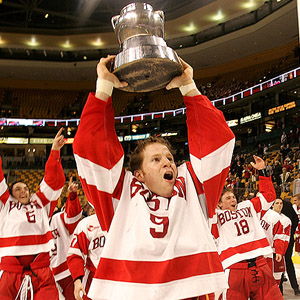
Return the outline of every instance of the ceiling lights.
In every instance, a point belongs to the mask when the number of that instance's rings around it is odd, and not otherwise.
[[[31,40],[26,42],[26,45],[34,47],[39,45],[39,43],[37,42],[35,37],[32,37]]]
[[[73,46],[71,45],[69,40],[66,40],[64,44],[62,44],[60,45],[64,48],[70,48]]]
[[[198,29],[197,28],[193,22],[192,22],[187,26],[183,26],[182,29],[183,31],[188,32],[194,32]]]
[[[213,21],[219,21],[223,19],[225,17],[221,9],[216,13],[217,14],[211,16],[210,19]]]
[[[253,0],[248,0],[247,2],[241,3],[241,7],[245,9],[250,9],[255,7],[256,5],[255,1]]]
[[[98,47],[103,45],[103,43],[101,39],[102,38],[98,38],[90,43],[92,44],[90,45]]]

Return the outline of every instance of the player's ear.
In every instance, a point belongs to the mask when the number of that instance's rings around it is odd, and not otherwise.
[[[142,182],[143,184],[145,181],[144,174],[142,170],[140,169],[134,171],[134,175],[138,181]]]

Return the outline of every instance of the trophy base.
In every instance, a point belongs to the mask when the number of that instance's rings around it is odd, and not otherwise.
[[[128,92],[148,92],[160,89],[165,87],[173,78],[182,74],[182,65],[175,62],[167,59],[159,58],[144,58],[139,60],[125,64],[114,70],[114,74],[118,77],[120,81],[125,81],[128,83],[127,87],[120,89]]]
[[[114,64],[114,69],[113,73],[118,77],[120,81],[124,81],[128,82],[128,86],[121,89],[130,92],[147,92],[157,90],[165,87],[173,78],[182,74],[183,68],[179,59],[175,51],[167,46],[163,39],[153,36],[136,36],[125,41],[122,45],[122,51],[116,56]]]

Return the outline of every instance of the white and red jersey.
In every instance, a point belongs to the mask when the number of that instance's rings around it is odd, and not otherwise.
[[[266,256],[272,254],[272,250],[264,232],[260,224],[260,212],[269,208],[276,197],[274,187],[270,177],[259,176],[259,195],[250,200],[248,200],[238,203],[236,211],[224,210],[217,209],[216,214],[212,220],[212,232],[215,238],[223,267],[226,269],[232,265],[243,260],[254,258],[262,255]]]
[[[72,276],[73,280],[80,277],[84,277],[88,273],[84,271],[86,270],[95,273],[97,267],[99,262],[101,253],[105,243],[106,236],[106,232],[103,232],[100,225],[96,214],[89,216],[80,221],[74,232],[73,238],[71,244],[69,248],[67,262],[68,260],[68,266]],[[85,282],[84,278],[82,282]]]
[[[281,217],[280,214],[275,211],[271,209],[269,209],[264,215],[261,220],[260,222],[262,227],[263,228],[270,245],[272,247],[273,253],[284,255],[286,248],[285,250],[285,245],[286,237],[284,233],[283,225],[281,221]]]
[[[280,216],[280,222],[281,222],[283,227],[284,241],[284,255],[288,247],[290,239],[291,230],[291,226],[292,224],[290,218],[289,218],[285,215],[281,213]]]
[[[113,107],[111,96],[107,102],[103,101],[90,94],[82,114],[80,123],[73,146],[79,175],[87,198],[94,206],[102,229],[109,232],[94,279],[88,296],[93,299],[160,300],[181,299],[221,291],[228,287],[214,242],[208,227],[208,216],[212,216],[219,199],[230,165],[234,143],[234,135],[228,127],[221,111],[217,110],[205,96],[184,97],[186,108],[189,146],[191,162],[178,167],[178,175],[172,197],[168,199],[152,194],[145,185],[136,180],[132,173],[122,168],[124,155],[122,147],[115,132]]]
[[[38,192],[31,195],[29,204],[23,205],[9,193],[8,188],[3,173],[2,168],[0,168],[0,229],[0,257],[9,256],[17,256],[38,254],[44,252],[49,252],[54,245],[50,228],[49,221],[65,183],[65,176],[60,161],[60,151],[52,150],[45,167],[45,175],[40,185]]]
[[[61,212],[54,215],[51,220],[50,225],[51,230],[55,246],[51,251],[50,264],[55,280],[58,281],[70,275],[67,264],[67,254],[73,233],[77,225],[81,219],[82,214],[82,210],[77,193],[73,192],[69,194],[66,203],[65,210]]]

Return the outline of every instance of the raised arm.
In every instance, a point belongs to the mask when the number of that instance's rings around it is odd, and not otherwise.
[[[111,95],[113,87],[120,87],[127,84],[119,81],[116,76],[108,71],[108,67],[114,58],[112,55],[106,58],[102,58],[98,64],[97,69],[98,77],[96,94],[90,94],[82,113],[79,127],[75,137],[73,147],[79,176],[86,196],[88,200],[94,207],[103,230],[108,230],[114,213],[112,201],[112,195],[120,178],[122,172],[124,152],[115,131],[114,113]]]
[[[78,188],[78,184],[74,182],[73,181],[72,177],[70,177],[68,185],[68,192],[69,194],[66,203],[65,209],[63,214],[61,215],[64,225],[68,231],[70,235],[72,235],[76,227],[81,219],[82,213],[82,209],[79,200],[77,192]]]
[[[4,175],[2,167],[2,160],[0,156],[0,211],[5,204],[9,197],[9,193],[8,188]]]
[[[63,128],[61,128],[56,135],[53,141],[51,152],[45,166],[45,175],[40,185],[39,190],[37,193],[43,204],[47,209],[49,217],[51,216],[55,207],[62,190],[65,183],[65,177],[61,163],[60,154],[60,150],[64,144],[64,137],[62,134]]]
[[[228,126],[222,112],[215,108],[208,98],[201,95],[193,81],[193,70],[188,64],[181,60],[184,70],[183,75],[174,78],[166,88],[170,88],[179,87],[182,94],[183,94],[186,107],[189,149],[191,162],[198,179],[203,185],[207,202],[209,217],[213,215],[221,194],[230,165],[235,140],[234,135]]]
[[[255,197],[251,199],[251,201],[257,213],[259,213],[263,210],[267,210],[271,207],[272,203],[276,198],[276,194],[273,183],[270,176],[269,177],[265,169],[265,164],[262,158],[254,155],[253,156],[255,163],[251,163],[252,166],[259,171],[259,194]]]

